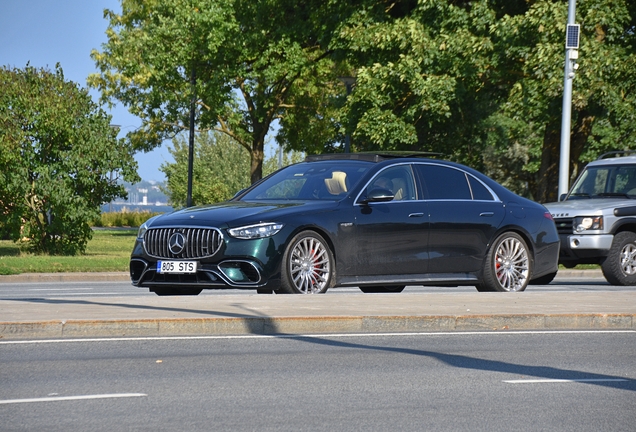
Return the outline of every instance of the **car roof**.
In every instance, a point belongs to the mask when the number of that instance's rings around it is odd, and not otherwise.
[[[588,166],[594,166],[617,165],[623,165],[636,164],[636,156],[634,151],[616,151],[603,154],[596,160],[589,163]]]
[[[421,152],[406,152],[396,151],[394,152],[370,152],[348,153],[336,153],[330,154],[310,155],[305,158],[306,162],[337,160],[359,160],[373,162],[380,162],[391,159],[402,158],[429,158],[442,155],[441,153]]]

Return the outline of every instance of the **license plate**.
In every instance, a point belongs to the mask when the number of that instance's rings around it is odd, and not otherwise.
[[[197,261],[157,261],[157,272],[160,273],[178,274],[191,273],[196,273],[197,269]]]

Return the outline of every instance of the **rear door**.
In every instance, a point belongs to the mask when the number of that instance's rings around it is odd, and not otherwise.
[[[429,257],[428,272],[433,273],[473,273],[480,270],[488,245],[505,215],[505,210],[503,205],[489,188],[472,175],[454,167],[430,163],[422,163],[413,165],[422,184],[429,212],[429,224],[428,252]]]

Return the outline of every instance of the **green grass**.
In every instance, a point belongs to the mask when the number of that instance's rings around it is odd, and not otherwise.
[[[0,275],[27,273],[83,272],[97,272],[128,271],[129,260],[137,231],[136,229],[127,229],[125,230],[100,230],[94,231],[92,240],[88,241],[86,254],[77,256],[59,256],[37,255],[22,253],[17,245],[10,241],[0,241]]]

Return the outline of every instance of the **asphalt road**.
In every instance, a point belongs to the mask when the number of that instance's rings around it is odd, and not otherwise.
[[[531,332],[345,336],[229,337],[204,339],[65,341],[5,341],[0,346],[0,431],[136,430],[243,431],[436,431],[459,430],[482,431],[538,430],[581,431],[633,431],[636,423],[636,331],[626,332]]]
[[[6,283],[0,284],[0,300],[42,298],[46,299],[63,297],[82,298],[88,298],[118,296],[156,296],[145,288],[138,288],[133,286],[128,282],[115,281],[111,282],[71,282],[50,282]],[[550,285],[532,285],[527,288],[527,292],[560,292],[583,291],[635,291],[636,287],[611,286],[602,278],[561,278],[557,277]],[[432,287],[410,286],[405,289],[404,293],[471,293],[476,292],[475,288],[470,286],[460,287]],[[230,290],[205,290],[199,295],[221,295],[254,294],[255,290]],[[338,294],[364,294],[357,288],[335,288],[328,291],[327,295]]]

